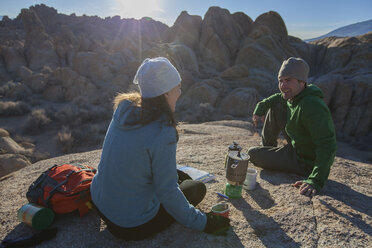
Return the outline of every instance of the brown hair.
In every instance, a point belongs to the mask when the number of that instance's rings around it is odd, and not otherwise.
[[[127,100],[131,101],[135,106],[141,107],[141,117],[135,122],[131,123],[131,125],[141,124],[144,125],[148,124],[160,118],[164,113],[167,117],[167,124],[176,128],[177,127],[177,123],[175,120],[174,114],[169,105],[164,95],[164,94],[156,97],[150,98],[144,98],[137,92],[131,92],[129,93],[119,93],[115,98],[113,102],[114,104],[114,109],[116,109],[122,101]]]

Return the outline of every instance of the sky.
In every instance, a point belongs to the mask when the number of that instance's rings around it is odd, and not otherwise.
[[[32,0],[0,0],[0,16],[6,15],[11,18],[15,18],[20,12],[22,8],[28,8],[33,5],[43,3],[48,6],[53,7],[60,13],[69,15],[74,13],[78,16],[85,15],[92,16],[96,15],[103,18],[118,15],[122,18],[134,18],[139,19],[145,16],[172,26],[179,15],[184,9],[191,15],[198,15],[203,18],[209,7],[216,6],[227,9],[232,13],[239,12],[243,12],[254,20],[260,15],[271,10],[279,13],[285,22],[289,35],[295,36],[304,39],[314,38],[325,34],[338,28],[351,24],[372,19],[372,0],[258,0],[48,0],[44,1]]]

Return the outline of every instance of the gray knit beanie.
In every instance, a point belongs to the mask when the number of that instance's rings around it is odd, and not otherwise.
[[[307,63],[303,59],[299,58],[290,57],[289,59],[285,60],[282,64],[278,74],[278,78],[282,77],[280,76],[285,76],[297,79],[304,82],[308,82],[307,81],[308,74],[310,69]]]
[[[140,93],[143,98],[151,98],[159,96],[169,91],[175,87],[181,82],[181,78],[179,73],[176,68],[172,65],[168,59],[163,57],[151,58],[153,59],[148,58],[144,60],[138,69],[133,81],[133,83],[139,85]]]

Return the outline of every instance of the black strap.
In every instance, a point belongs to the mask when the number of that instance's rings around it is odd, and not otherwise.
[[[97,170],[93,169],[90,169],[82,165],[75,165],[74,163],[74,166],[81,168],[85,168],[80,170],[74,171],[76,170],[72,170],[64,177],[66,177],[65,180],[64,180],[58,184],[49,192],[49,196],[44,200],[44,202],[46,205],[46,206],[50,207],[50,200],[54,194],[58,192],[63,193],[67,193],[71,192],[71,190],[67,191],[61,190],[60,187],[66,183],[71,175],[74,174],[76,174],[85,171],[94,173]],[[78,183],[80,184],[87,181],[91,181],[93,179],[87,179],[80,182]]]

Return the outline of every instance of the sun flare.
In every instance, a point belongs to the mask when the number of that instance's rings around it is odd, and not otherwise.
[[[115,0],[116,4],[115,4],[118,9],[114,10],[123,18],[134,18],[139,19],[143,17],[150,17],[154,16],[157,12],[164,12],[162,8],[160,6],[160,1],[158,0]]]

